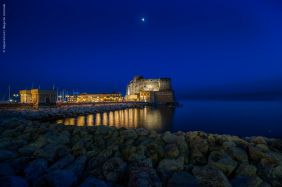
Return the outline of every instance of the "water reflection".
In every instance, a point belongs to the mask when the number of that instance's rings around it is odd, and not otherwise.
[[[146,107],[144,108],[134,108],[115,111],[106,112],[86,115],[84,116],[79,116],[75,118],[70,118],[62,119],[55,121],[59,124],[69,125],[86,126],[97,126],[101,125],[110,126],[132,128],[137,128],[141,127],[154,130],[161,132],[161,131],[170,130],[173,118],[174,113],[174,109],[166,107],[160,107],[156,108],[150,107]]]

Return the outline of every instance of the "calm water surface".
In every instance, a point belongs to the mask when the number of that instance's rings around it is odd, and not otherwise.
[[[200,101],[198,100],[194,101],[186,100],[180,102],[183,106],[175,109],[166,107],[160,107],[156,108],[152,107],[148,107],[140,109],[135,108],[109,112],[93,114],[58,120],[57,123],[66,125],[91,126],[105,125],[110,126],[136,128],[141,127],[154,130],[161,132],[168,130],[175,131],[182,131],[199,130],[211,133],[228,134],[243,136],[262,135],[270,137],[275,137],[282,138],[282,101]]]

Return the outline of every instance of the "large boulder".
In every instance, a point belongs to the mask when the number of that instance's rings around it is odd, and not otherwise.
[[[242,163],[244,164],[240,164],[238,168],[236,170],[236,175],[243,176],[255,176],[257,171],[257,168],[253,165],[252,165],[246,163]]]
[[[259,187],[262,183],[263,182],[262,179],[261,179],[257,176],[237,176],[239,177],[235,177],[231,182],[232,186],[235,187]]]
[[[78,186],[81,187],[110,187],[110,185],[109,185],[105,182],[96,178],[92,177],[88,177],[83,183]]]
[[[176,172],[178,173],[174,173],[172,177],[168,180],[167,187],[200,187],[200,186],[196,178],[189,173],[187,172]]]
[[[76,176],[80,177],[83,173],[87,159],[87,157],[85,156],[81,156],[79,157],[70,165],[65,169],[72,171]]]
[[[0,178],[0,186],[5,187],[27,187],[29,186],[27,181],[21,177],[17,176],[8,176]]]
[[[170,176],[173,172],[182,171],[184,168],[184,158],[182,157],[177,158],[179,159],[164,159],[160,161],[158,166],[158,170],[160,173],[162,177],[162,178],[166,178]]]
[[[10,159],[12,159],[16,157],[16,154],[10,151],[6,150],[0,150],[0,162]]]
[[[77,181],[78,180],[77,177],[72,171],[68,170],[57,170],[48,173],[42,177],[37,180],[34,184],[34,186],[45,186],[56,187],[60,187],[64,186],[65,187],[69,187],[74,186],[74,185]]]
[[[39,177],[43,175],[46,171],[48,167],[48,163],[47,160],[43,159],[39,159],[32,161],[24,170],[24,174],[27,179],[32,182],[33,181],[34,181]]]
[[[162,185],[162,184],[156,172],[153,168],[141,167],[137,168],[132,168],[129,173],[129,175],[128,186],[133,187],[148,187],[161,187]]]
[[[15,174],[14,167],[13,169],[9,163],[0,163],[0,177],[5,176],[12,176]]]
[[[215,168],[209,166],[205,166],[201,167],[197,166],[193,168],[192,172],[193,174],[197,179],[202,186],[215,187],[232,187],[227,178],[221,171]]]
[[[179,150],[177,146],[175,145],[177,144],[167,144],[165,147],[164,152],[165,150],[165,156],[169,158],[177,158],[179,154]]]
[[[107,181],[109,181],[113,182],[117,181],[123,176],[126,169],[127,165],[123,160],[118,157],[114,157],[106,161],[103,166],[103,174]]]
[[[74,156],[70,155],[67,155],[56,162],[48,168],[48,172],[58,170],[63,168],[67,166],[73,162],[74,160]]]
[[[165,132],[162,136],[162,138],[164,142],[172,144],[173,143],[177,143],[177,141],[178,137],[170,132],[169,131]]]
[[[211,166],[215,167],[219,169],[228,176],[233,172],[237,165],[237,162],[232,159],[229,155],[224,152],[216,151],[214,151],[209,155],[208,164]]]
[[[126,130],[121,130],[120,132],[120,136],[124,138],[126,140],[133,140],[137,138],[138,136],[134,129],[124,129]]]

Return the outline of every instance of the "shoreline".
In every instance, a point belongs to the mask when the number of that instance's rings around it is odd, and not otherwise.
[[[60,125],[27,120],[22,118],[4,119],[0,125],[1,134],[0,139],[0,185],[9,182],[18,182],[23,186],[90,186],[94,184],[102,186],[212,186],[255,186],[259,187],[266,186],[282,186],[282,140],[258,136],[254,137],[239,138],[238,136],[211,134],[200,131],[155,133],[157,132],[141,128],[133,129],[119,128],[104,126],[81,127]]]

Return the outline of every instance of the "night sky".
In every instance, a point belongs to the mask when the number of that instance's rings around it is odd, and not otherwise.
[[[1,55],[0,84],[0,98],[6,92],[10,83],[13,90],[30,88],[32,84],[36,87],[51,89],[53,84],[62,89],[77,89],[82,92],[125,92],[126,85],[134,75],[141,75],[152,78],[165,77],[171,77],[177,96],[188,96],[217,94],[222,95],[227,94],[236,95],[253,94],[278,95],[282,94],[282,0],[276,0],[173,0],[169,1],[161,0],[124,1],[120,0],[87,0],[83,1],[65,0],[31,0],[27,1],[17,0],[10,1],[6,0],[7,44],[7,52]]]

